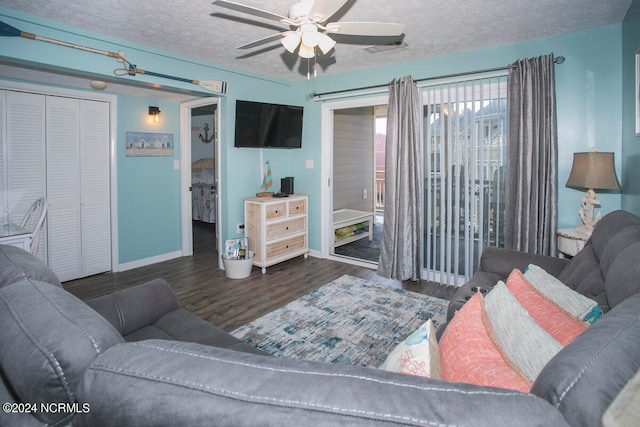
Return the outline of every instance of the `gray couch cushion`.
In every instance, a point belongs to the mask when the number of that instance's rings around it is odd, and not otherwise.
[[[633,243],[626,246],[620,250],[608,270],[605,283],[608,302],[611,307],[615,307],[630,296],[640,292],[640,264],[639,260],[640,248],[640,238]]]
[[[78,417],[78,425],[159,426],[302,426],[465,425],[469,426],[528,425],[561,426],[566,425],[561,415],[545,401],[531,394],[465,384],[454,384],[411,375],[399,374],[371,368],[261,356],[194,344],[153,340],[114,346],[99,357],[88,370],[81,389],[81,400],[90,404],[91,411]]]
[[[17,281],[25,279],[31,279],[61,286],[60,282],[55,273],[39,259],[30,253],[22,249],[16,247],[4,245],[0,245],[0,288],[11,284]]]
[[[640,220],[629,212],[618,210],[605,215],[597,224],[589,240],[581,252],[576,255],[558,277],[565,284],[575,290],[597,301],[604,313],[621,301],[618,297],[613,304],[609,299],[609,288],[618,287],[617,277],[607,277],[616,259],[625,248],[634,243],[640,241]],[[638,264],[636,261],[631,264]],[[606,285],[607,281],[610,285]]]
[[[640,366],[640,294],[636,294],[618,305],[557,354],[544,368],[534,383],[531,392],[547,400],[561,411],[570,425],[581,426],[599,426],[603,413],[623,387],[634,375]]]
[[[61,288],[47,283],[30,280],[23,280],[0,289],[0,365],[13,395],[22,402],[48,403],[52,402],[75,403],[78,385],[85,370],[97,356],[111,346],[125,341],[110,324],[84,303]],[[62,412],[55,413],[37,412],[36,417],[47,423],[66,422],[73,415]]]
[[[112,324],[124,337],[146,327],[152,325],[166,314],[179,309],[179,302],[174,292],[164,279],[156,279],[151,281],[107,295],[88,300],[87,304],[93,308]]]

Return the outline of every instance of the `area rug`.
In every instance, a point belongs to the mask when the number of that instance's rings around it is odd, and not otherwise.
[[[378,367],[395,346],[431,317],[437,329],[445,320],[448,301],[412,292],[381,285],[367,280],[345,275],[266,315],[235,330],[232,334],[247,343],[275,356],[353,365]]]

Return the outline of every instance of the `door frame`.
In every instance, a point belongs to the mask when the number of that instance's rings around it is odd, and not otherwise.
[[[332,253],[331,249],[333,242],[333,180],[333,167],[334,111],[351,108],[366,107],[371,107],[388,104],[388,93],[378,94],[370,96],[323,102],[321,109],[321,143],[322,169],[321,176],[323,188],[321,196],[321,251],[322,257],[333,260],[375,269],[375,265],[369,262],[348,258],[336,256]]]
[[[220,225],[220,202],[221,198],[220,173],[220,113],[220,97],[208,97],[191,101],[187,101],[180,104],[180,175],[181,249],[183,256],[193,256],[192,217],[191,178],[191,109],[211,105],[217,105],[217,112],[214,116],[214,131],[217,136],[214,147],[216,195],[215,201],[216,207],[216,240],[218,253],[222,253],[219,235]]]

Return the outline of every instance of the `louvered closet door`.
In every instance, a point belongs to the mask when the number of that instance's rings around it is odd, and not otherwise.
[[[45,151],[44,147],[45,133],[45,97],[41,95],[18,92],[6,91],[6,140],[4,145],[5,163],[5,172],[6,186],[3,186],[5,205],[5,217],[8,221],[19,224],[32,203],[37,199],[45,195]],[[45,236],[41,236],[37,256],[45,261]]]
[[[48,221],[49,225],[49,265],[62,281],[71,280],[82,276],[80,196],[80,171],[79,164],[80,160],[79,109],[79,100],[70,98],[54,97],[50,96],[47,100],[47,194],[49,205]]]
[[[109,104],[103,102],[48,96],[47,104],[47,184],[50,207],[49,216],[49,264],[62,282],[111,270],[109,160]]]
[[[82,277],[112,270],[111,269],[110,193],[109,130],[109,103],[103,102],[80,100],[80,171],[82,242]]]

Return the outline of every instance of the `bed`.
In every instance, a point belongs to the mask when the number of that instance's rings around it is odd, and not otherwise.
[[[375,213],[350,209],[341,209],[333,212],[334,248],[343,245],[368,237],[370,242],[373,238],[373,225]]]
[[[203,158],[192,163],[192,219],[209,223],[215,223],[216,219],[216,195],[214,158]]]

